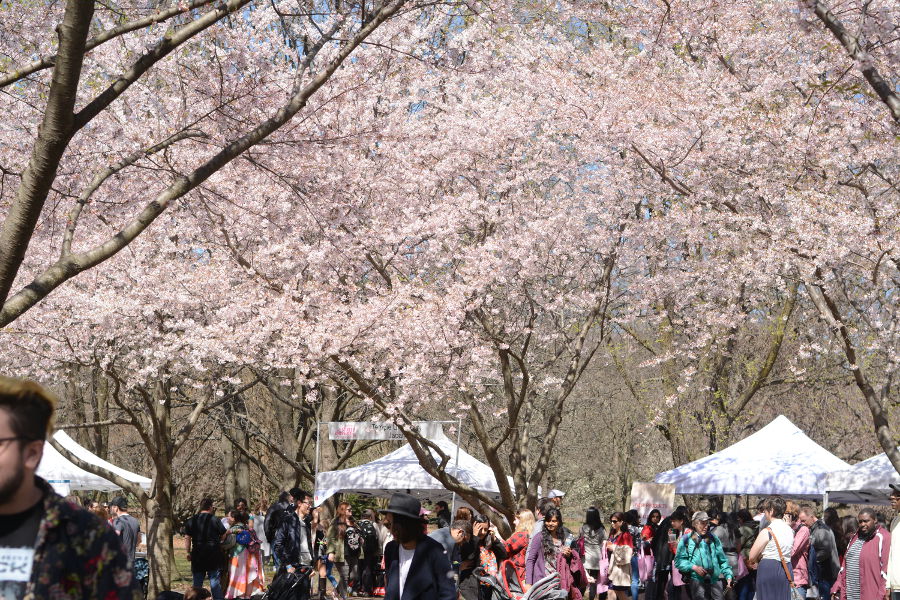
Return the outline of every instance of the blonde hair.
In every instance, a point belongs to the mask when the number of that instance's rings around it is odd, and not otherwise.
[[[517,513],[517,517],[519,518],[519,522],[516,528],[516,531],[525,531],[530,535],[532,532],[535,525],[535,518],[533,513],[527,509],[520,509]]]

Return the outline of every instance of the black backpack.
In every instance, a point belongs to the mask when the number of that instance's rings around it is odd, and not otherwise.
[[[366,557],[373,557],[378,555],[378,535],[374,525],[370,520],[361,520],[358,524],[358,529],[362,539],[362,546]]]

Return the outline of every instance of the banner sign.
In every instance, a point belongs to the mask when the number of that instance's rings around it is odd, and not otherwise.
[[[662,484],[639,482],[633,482],[631,493],[631,508],[638,511],[641,521],[645,521],[650,512],[654,509],[659,510],[663,519],[674,511],[675,493],[675,484]]]
[[[334,422],[328,423],[330,440],[406,440],[398,425],[388,422],[370,422]],[[438,422],[415,422],[414,425],[419,428],[419,433],[427,439],[436,439],[442,432],[442,424]]]

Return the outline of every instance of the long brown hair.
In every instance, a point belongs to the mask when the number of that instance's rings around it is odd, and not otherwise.
[[[351,505],[347,502],[340,502],[337,508],[335,519],[333,521],[331,526],[336,533],[339,540],[345,539],[347,527],[354,524],[352,517],[348,515],[347,510]]]

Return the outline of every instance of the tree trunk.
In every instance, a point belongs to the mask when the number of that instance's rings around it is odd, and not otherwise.
[[[250,465],[246,455],[235,448],[230,443],[234,468],[234,485],[233,490],[235,502],[237,498],[248,499],[250,490]],[[233,436],[236,441],[249,451],[250,447],[250,440],[247,431],[247,426],[244,420],[248,418],[246,403],[241,395],[237,395],[232,404],[232,412]]]
[[[172,589],[172,576],[174,569],[174,559],[173,536],[175,531],[171,490],[163,490],[161,486],[168,487],[160,479],[160,473],[157,473],[156,485],[158,490],[155,498],[149,499],[145,502],[143,508],[147,517],[147,554],[153,558],[150,562],[150,576],[148,592],[148,597],[155,598],[160,592]]]
[[[92,368],[92,387],[94,399],[94,422],[102,422],[108,420],[109,416],[109,384],[107,379],[99,368]],[[94,428],[92,435],[93,447],[92,449],[96,455],[104,459],[108,459],[108,447],[109,443],[108,434],[108,428],[104,427]]]
[[[223,486],[224,498],[224,505],[227,510],[233,507],[235,499],[237,496],[236,489],[235,466],[235,453],[231,441],[223,434],[220,441],[220,445],[222,453],[224,478]]]

